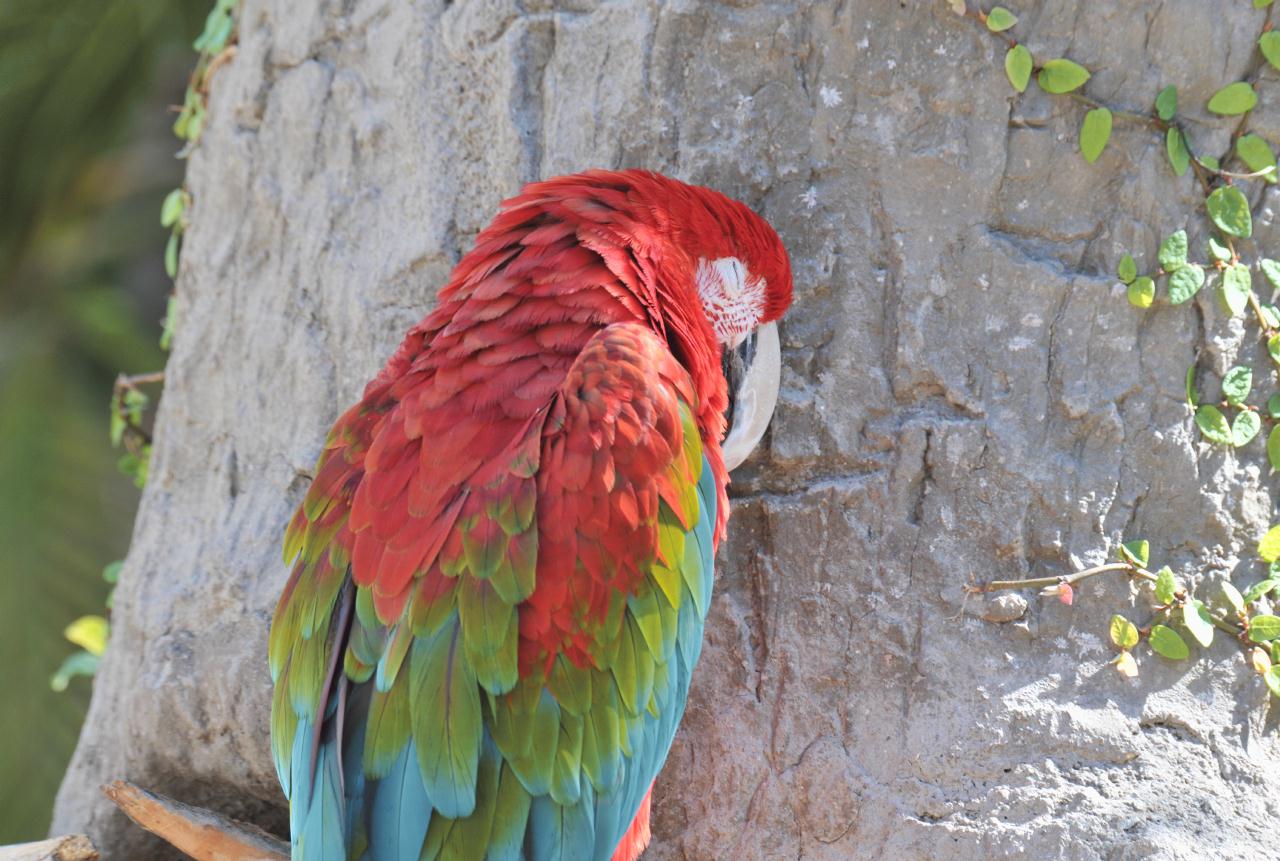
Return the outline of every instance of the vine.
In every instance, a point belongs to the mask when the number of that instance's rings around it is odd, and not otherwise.
[[[1178,178],[1192,171],[1201,190],[1209,234],[1203,258],[1192,260],[1185,228],[1174,231],[1159,244],[1156,271],[1141,274],[1133,255],[1125,252],[1116,268],[1129,304],[1142,311],[1154,305],[1162,281],[1169,305],[1185,304],[1215,279],[1219,300],[1232,317],[1246,315],[1254,321],[1271,360],[1280,367],[1280,308],[1258,297],[1253,273],[1257,271],[1273,291],[1280,291],[1280,262],[1266,257],[1243,258],[1240,246],[1253,236],[1253,210],[1238,182],[1277,183],[1277,156],[1268,141],[1248,129],[1249,114],[1257,104],[1256,71],[1215,91],[1206,104],[1207,111],[1224,118],[1238,118],[1230,136],[1230,150],[1220,158],[1198,152],[1178,115],[1178,90],[1168,85],[1156,93],[1150,113],[1119,110],[1082,91],[1092,75],[1086,67],[1064,56],[1040,61],[1010,33],[1019,19],[1001,5],[985,11],[962,0],[946,0],[956,14],[975,21],[1006,46],[1004,70],[1012,89],[1023,94],[1034,80],[1043,92],[1075,101],[1083,107],[1078,144],[1082,158],[1092,165],[1107,148],[1116,121],[1143,126],[1162,136],[1170,168]],[[1114,561],[1068,575],[967,584],[969,594],[1033,588],[1071,605],[1076,583],[1100,575],[1122,575],[1139,586],[1150,600],[1150,616],[1138,625],[1119,613],[1110,617],[1109,636],[1118,653],[1112,663],[1127,678],[1139,674],[1135,650],[1143,641],[1154,654],[1177,662],[1191,657],[1188,639],[1208,649],[1218,633],[1231,637],[1274,696],[1280,697],[1280,616],[1272,614],[1271,598],[1280,595],[1280,526],[1275,526],[1258,541],[1258,557],[1268,565],[1267,576],[1242,591],[1228,580],[1219,584],[1220,594],[1212,602],[1196,595],[1166,566],[1150,571],[1148,541],[1138,539],[1121,543]],[[1271,468],[1280,470],[1280,392],[1269,395],[1264,407],[1249,403],[1255,372],[1247,365],[1234,365],[1222,377],[1220,398],[1202,400],[1196,386],[1196,363],[1186,372],[1185,387],[1189,415],[1204,440],[1223,447],[1244,448],[1270,423],[1266,449]],[[1268,65],[1280,71],[1280,33],[1273,32],[1269,9],[1257,41],[1257,71]],[[1251,0],[1254,8],[1270,8],[1273,0]],[[1244,170],[1225,169],[1237,160]]]
[[[235,13],[240,0],[217,0],[193,46],[199,55],[172,131],[184,144],[177,157],[186,158],[201,137],[207,108],[210,83],[213,73],[236,53]],[[123,449],[117,465],[141,489],[148,479],[152,440],[147,415],[153,401],[146,388],[164,383],[164,370],[151,373],[117,377],[109,404],[109,437],[113,448]],[[65,637],[80,649],[66,658],[50,680],[54,691],[65,690],[73,676],[94,674],[110,633],[110,623],[104,615],[81,616],[64,630]],[[164,254],[164,267],[170,279],[176,279],[182,238],[187,227],[192,198],[185,185],[170,192],[161,203],[160,224],[170,232]],[[160,347],[168,352],[174,335],[176,295],[170,291],[160,338]],[[113,562],[104,568],[103,578],[114,587],[123,561]],[[106,605],[110,610],[111,594]]]

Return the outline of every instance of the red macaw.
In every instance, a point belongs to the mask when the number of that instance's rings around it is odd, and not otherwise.
[[[284,555],[294,566],[273,619],[268,656],[275,687],[271,724],[273,755],[290,808],[294,859],[490,859],[633,861],[649,842],[650,791],[681,718],[712,592],[713,557],[728,520],[727,473],[758,442],[773,410],[780,366],[775,321],[791,302],[789,259],[773,228],[746,207],[714,191],[643,171],[597,171],[531,184],[506,204],[454,270],[435,310],[409,331],[398,350],[328,436],[312,485],[287,530]],[[723,447],[730,390],[721,356],[746,374]]]

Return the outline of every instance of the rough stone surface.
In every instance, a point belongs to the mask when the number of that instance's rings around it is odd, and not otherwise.
[[[1262,444],[1234,454],[1199,443],[1182,402],[1183,372],[1198,354],[1202,391],[1256,341],[1204,291],[1190,306],[1130,309],[1110,273],[1125,248],[1152,271],[1159,237],[1186,223],[1202,248],[1195,182],[1169,172],[1158,132],[1119,120],[1110,146],[1092,168],[1075,151],[1081,106],[1035,90],[1015,99],[1002,73],[1003,43],[938,2],[720,2],[244,0],[239,53],[215,78],[207,131],[189,166],[195,208],[179,279],[180,321],[159,422],[154,464],[114,609],[114,632],[79,749],[59,798],[54,832],[88,831],[111,858],[163,857],[99,798],[96,785],[117,777],[278,830],[284,821],[268,751],[265,640],[270,612],[285,576],[277,545],[329,425],[373,374],[501,200],[527,180],[593,166],[647,166],[739,196],[771,218],[794,255],[797,303],[783,325],[785,390],[767,448],[736,476],[734,520],[689,713],[657,792],[653,859],[1046,858],[1240,858],[1273,841],[1280,818],[1280,753],[1262,685],[1227,642],[1178,666],[1143,653],[1137,681],[1108,668],[1107,617],[1116,609],[1146,619],[1146,599],[1120,580],[1084,581],[1071,607],[1028,591],[1025,613],[1002,625],[982,619],[987,603],[962,594],[966,580],[1062,574],[1104,559],[1122,537],[1141,536],[1189,582],[1258,579],[1251,549],[1273,514]],[[1017,33],[1039,58],[1066,54],[1096,71],[1087,92],[1116,106],[1145,112],[1159,87],[1176,82],[1197,148],[1223,155],[1234,124],[1203,113],[1210,93],[1256,67],[1252,45],[1267,13],[1234,4],[1004,1],[1020,15]],[[1280,139],[1280,84],[1264,70],[1255,128]],[[1267,200],[1260,202],[1260,248],[1276,236]]]

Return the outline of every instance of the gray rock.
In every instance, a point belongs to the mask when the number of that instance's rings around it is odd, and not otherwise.
[[[97,796],[98,784],[117,777],[280,830],[285,820],[268,750],[266,627],[284,576],[278,542],[332,420],[358,395],[500,201],[530,179],[597,166],[646,166],[741,197],[775,223],[794,256],[797,302],[783,325],[785,387],[767,448],[735,476],[732,530],[687,718],[656,792],[653,859],[1044,858],[1240,858],[1272,839],[1280,820],[1280,749],[1264,724],[1267,691],[1227,642],[1178,665],[1141,653],[1141,677],[1127,681],[1108,667],[1107,618],[1117,610],[1142,619],[1146,602],[1122,580],[1085,580],[1072,607],[1033,595],[1017,624],[990,624],[962,606],[968,581],[1058,575],[1105,559],[1119,540],[1140,536],[1186,580],[1258,578],[1251,548],[1273,514],[1261,443],[1234,454],[1199,443],[1181,399],[1183,373],[1204,343],[1200,387],[1209,392],[1235,358],[1253,359],[1256,339],[1222,314],[1208,289],[1189,306],[1130,309],[1110,273],[1126,248],[1150,272],[1160,236],[1184,225],[1202,248],[1196,184],[1167,170],[1158,133],[1122,120],[1098,164],[1087,167],[1075,149],[1081,106],[1031,90],[1016,98],[1003,77],[1003,44],[941,3],[611,3],[244,0],[238,56],[215,75],[207,130],[188,168],[195,205],[178,281],[179,322],[159,419],[153,467],[114,608],[113,636],[79,748],[58,800],[54,832],[87,832],[116,859],[164,856]],[[1066,54],[1096,70],[1090,94],[1144,112],[1161,86],[1176,82],[1199,149],[1224,154],[1232,125],[1202,112],[1208,94],[1249,70],[1265,11],[1176,0],[1148,9],[1117,1],[1014,3],[1018,34],[1041,59]],[[1256,128],[1280,130],[1274,73],[1265,70]],[[1277,236],[1270,216],[1260,218],[1260,248]]]

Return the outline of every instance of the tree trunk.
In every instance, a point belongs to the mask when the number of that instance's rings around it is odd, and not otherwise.
[[[165,857],[98,794],[98,785],[119,778],[283,833],[286,819],[268,749],[267,623],[286,574],[279,541],[332,421],[361,391],[502,200],[529,180],[598,166],[651,168],[740,197],[776,225],[793,255],[797,302],[783,324],[784,390],[767,448],[735,476],[733,520],[688,713],[656,792],[653,859],[1236,857],[1280,826],[1280,749],[1264,725],[1267,690],[1225,641],[1181,665],[1141,655],[1141,677],[1128,681],[1108,666],[1107,619],[1116,611],[1141,619],[1147,603],[1120,578],[1085,580],[1071,606],[1027,592],[992,604],[961,591],[966,581],[1066,574],[1113,554],[1118,540],[1140,536],[1184,578],[1261,579],[1251,551],[1272,510],[1260,446],[1232,453],[1200,444],[1182,402],[1182,376],[1203,342],[1206,389],[1248,340],[1205,289],[1189,306],[1132,309],[1110,275],[1125,248],[1153,271],[1158,237],[1187,224],[1200,248],[1195,180],[1168,171],[1159,132],[1119,121],[1104,157],[1089,167],[1075,149],[1082,107],[1035,89],[1017,97],[1003,75],[1004,43],[939,2],[675,3],[518,0],[244,0],[237,56],[214,75],[208,125],[188,169],[194,207],[178,280],[179,321],[158,423],[153,465],[114,608],[112,637],[77,753],[58,799],[54,833],[87,832],[108,858]],[[1265,11],[1172,0],[1155,11],[1099,0],[1087,4],[1014,2],[1019,34],[1038,57],[1069,56],[1095,70],[1089,93],[1141,113],[1169,82],[1194,121],[1213,90],[1248,71]],[[1203,152],[1228,153],[1231,122],[1197,129]],[[1265,96],[1251,123],[1280,130],[1280,112]],[[1262,218],[1259,248],[1276,233]]]

